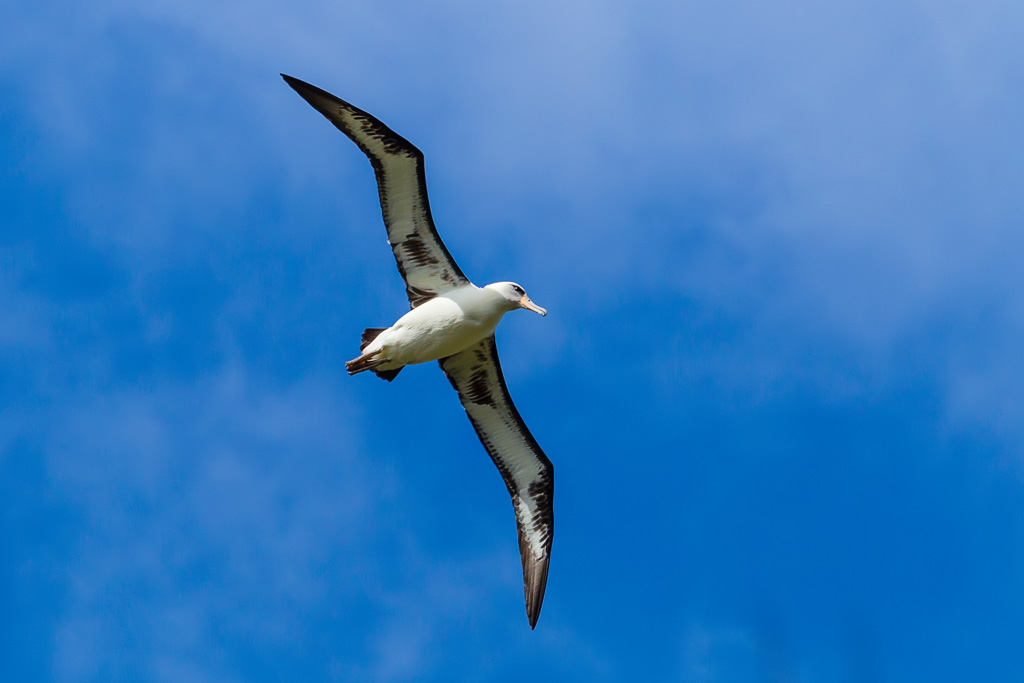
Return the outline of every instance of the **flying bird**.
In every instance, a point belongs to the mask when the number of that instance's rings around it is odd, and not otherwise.
[[[438,235],[431,216],[426,189],[423,154],[416,147],[369,114],[323,90],[282,73],[283,80],[359,147],[374,168],[388,241],[405,284],[411,309],[388,328],[368,328],[362,334],[359,356],[345,364],[350,376],[368,370],[391,382],[405,366],[437,360],[460,399],[479,438],[501,474],[512,498],[517,522],[527,614],[531,628],[536,627],[546,587],[553,534],[553,466],[534,439],[511,400],[498,360],[494,331],[504,313],[521,308],[546,316],[548,311],[533,303],[519,284],[503,281],[478,288],[463,274]]]

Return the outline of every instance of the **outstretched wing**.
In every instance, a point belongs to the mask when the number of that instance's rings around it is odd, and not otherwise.
[[[417,148],[372,116],[323,90],[282,73],[283,78],[294,90],[352,140],[370,160],[376,176],[381,206],[390,244],[400,272],[405,281],[411,306],[415,307],[440,293],[469,282],[452,258],[436,231],[430,212],[425,181],[423,155]]]
[[[499,470],[511,495],[516,515],[523,572],[527,614],[531,628],[535,627],[540,612],[546,586],[553,533],[553,467],[527,428],[511,400],[499,365],[494,335],[452,356],[440,360],[439,364],[458,393],[461,401],[481,441]]]

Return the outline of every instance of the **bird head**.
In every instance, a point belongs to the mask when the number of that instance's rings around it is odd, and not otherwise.
[[[547,310],[534,304],[521,286],[512,282],[501,282],[488,285],[485,288],[498,294],[508,301],[510,310],[516,308],[522,308],[530,310],[543,316],[547,316]]]

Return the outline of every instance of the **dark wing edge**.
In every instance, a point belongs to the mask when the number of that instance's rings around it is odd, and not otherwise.
[[[499,363],[494,335],[454,355],[440,360],[439,364],[455,389],[480,440],[500,472],[511,496],[516,515],[527,613],[531,629],[536,626],[545,593],[553,534],[553,466],[529,431],[513,403],[507,389]]]
[[[371,115],[317,87],[295,78],[281,74],[286,83],[355,143],[371,162],[376,176],[381,206],[390,244],[400,273],[405,281],[411,306],[415,307],[443,292],[469,282],[451,256],[436,230],[430,211],[425,178],[423,155],[416,147]]]

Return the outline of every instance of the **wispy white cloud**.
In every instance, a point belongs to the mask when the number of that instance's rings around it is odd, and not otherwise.
[[[114,85],[102,42],[107,34],[152,33],[170,52],[186,45],[237,62],[235,73],[215,72],[197,83],[192,62],[159,58],[143,101],[155,108],[217,96],[201,127],[179,123],[203,115],[204,107],[184,103],[183,116],[134,121],[144,135],[132,158],[143,178],[130,194],[148,201],[125,216],[123,232],[180,239],[190,234],[153,224],[153,216],[173,214],[176,192],[215,211],[237,211],[255,196],[254,158],[271,153],[288,175],[315,181],[320,195],[336,193],[337,177],[319,179],[301,158],[369,182],[365,162],[341,140],[327,152],[313,142],[337,135],[310,114],[301,144],[286,131],[300,120],[290,94],[269,70],[288,57],[309,78],[372,108],[428,151],[435,209],[456,249],[489,274],[511,255],[538,281],[563,288],[603,282],[610,288],[653,276],[660,286],[678,265],[674,249],[657,248],[696,231],[711,239],[680,285],[709,297],[729,296],[714,287],[715,270],[740,271],[731,279],[748,290],[766,273],[780,280],[779,298],[814,312],[813,319],[868,338],[915,324],[923,311],[960,291],[987,264],[1016,243],[1012,217],[1021,209],[1012,181],[1021,169],[1011,150],[1021,101],[1012,94],[1013,70],[991,42],[1013,44],[1007,28],[1022,19],[1008,4],[990,3],[959,30],[956,14],[900,5],[880,24],[871,8],[830,10],[793,2],[808,21],[788,22],[751,3],[733,3],[731,9],[658,5],[627,11],[604,2],[584,9],[569,4],[552,7],[539,25],[528,12],[448,3],[430,9],[440,32],[422,32],[423,10],[397,7],[285,6],[267,1],[259,11],[239,3],[106,4],[93,8],[78,41],[49,60],[66,75],[38,84],[67,99],[60,104],[46,95],[44,111],[73,115],[65,129],[83,127],[98,135],[97,103]],[[1008,144],[992,145],[969,134],[982,125],[999,131]],[[78,53],[92,55],[92,71],[68,71]],[[195,173],[217,178],[216,197],[204,193]],[[388,26],[387,50],[365,27]],[[735,256],[724,264],[713,257],[722,246]],[[115,187],[91,187],[102,203]],[[542,238],[546,260],[527,247]],[[400,69],[388,60],[431,65]],[[483,27],[502,25],[497,41]],[[734,203],[743,193],[751,193],[744,207]],[[372,218],[372,188],[365,206]],[[167,26],[184,35],[171,39]],[[476,239],[482,227],[491,239]]]
[[[82,512],[85,532],[76,545],[75,560],[67,569],[70,602],[57,636],[56,672],[60,680],[84,680],[113,667],[137,667],[149,679],[182,680],[183,671],[221,680],[234,669],[217,654],[227,633],[281,647],[304,637],[303,616],[319,609],[332,584],[339,581],[357,593],[362,572],[360,546],[373,535],[373,511],[383,504],[381,478],[359,453],[360,431],[353,428],[358,414],[331,386],[310,382],[269,393],[236,368],[192,386],[157,386],[92,397],[52,418],[58,423],[46,451],[51,478]]]

